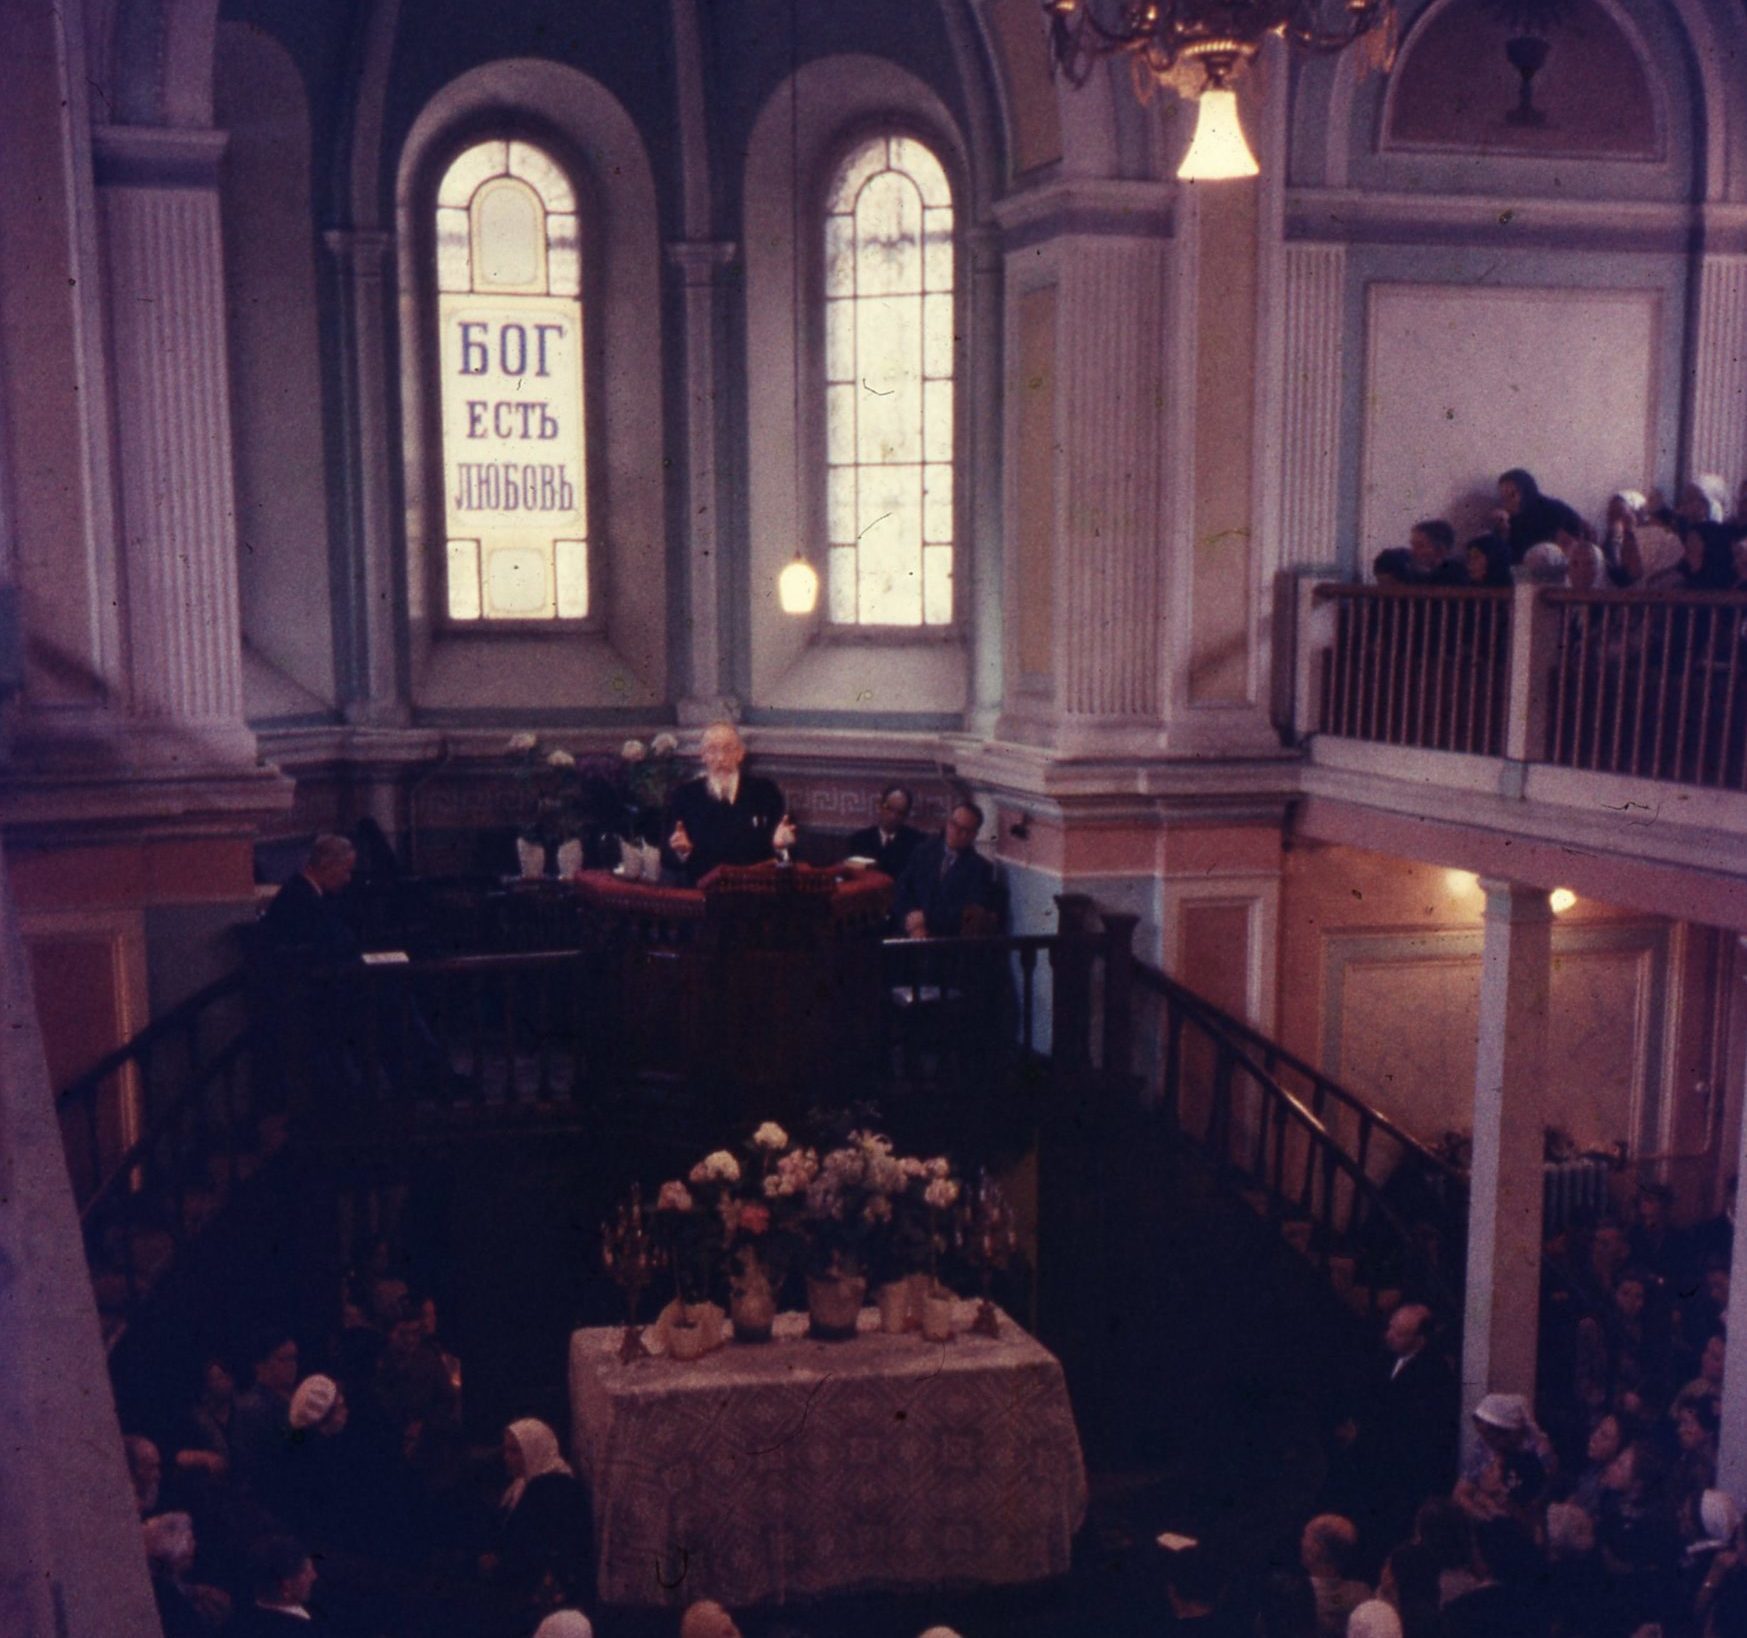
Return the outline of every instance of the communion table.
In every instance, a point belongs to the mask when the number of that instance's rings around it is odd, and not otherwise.
[[[652,1358],[620,1363],[620,1328],[577,1330],[569,1351],[573,1453],[593,1492],[600,1597],[619,1605],[675,1605],[710,1596],[734,1607],[858,1590],[1019,1583],[1063,1573],[1087,1503],[1083,1461],[1060,1363],[1004,1314],[998,1339],[968,1334],[975,1304],[960,1303],[950,1343],[879,1333],[877,1311],[865,1308],[857,1338],[840,1344],[808,1340],[804,1314],[781,1314],[770,1344],[726,1346],[694,1362]]]

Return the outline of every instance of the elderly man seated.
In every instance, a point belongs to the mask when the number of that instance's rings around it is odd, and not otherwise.
[[[734,725],[723,720],[706,727],[699,747],[705,775],[678,786],[669,802],[664,862],[693,886],[720,864],[749,865],[761,863],[795,845],[795,827],[785,810],[782,794],[774,782],[741,772],[747,750]]]
[[[919,845],[898,884],[894,909],[895,920],[906,936],[914,938],[948,936],[993,930],[997,892],[995,868],[976,851],[976,840],[985,819],[981,809],[967,801],[954,806],[943,835]]]

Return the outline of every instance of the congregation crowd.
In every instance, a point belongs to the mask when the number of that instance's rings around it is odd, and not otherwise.
[[[1737,1500],[1717,1484],[1717,1453],[1734,1227],[1732,1182],[1729,1211],[1686,1228],[1673,1226],[1669,1190],[1653,1183],[1638,1191],[1631,1221],[1576,1222],[1549,1238],[1544,1252],[1537,1394],[1488,1394],[1472,1410],[1472,1453],[1457,1460],[1457,1383],[1432,1310],[1410,1299],[1390,1315],[1378,1381],[1338,1410],[1321,1511],[1303,1526],[1298,1567],[1270,1575],[1257,1601],[1242,1602],[1199,1548],[1167,1555],[1172,1604],[1187,1630],[1267,1638],[1730,1638],[1747,1632],[1747,1538]]]
[[[1498,502],[1486,532],[1469,539],[1458,553],[1455,528],[1443,518],[1425,518],[1412,527],[1409,546],[1385,549],[1374,558],[1371,571],[1378,584],[1507,587],[1519,580],[1583,591],[1617,589],[1689,592],[1725,592],[1747,590],[1747,480],[1731,499],[1726,481],[1715,475],[1700,475],[1682,489],[1671,508],[1659,493],[1621,490],[1609,497],[1601,524],[1593,524],[1567,502],[1543,493],[1532,473],[1514,467],[1498,477]]]

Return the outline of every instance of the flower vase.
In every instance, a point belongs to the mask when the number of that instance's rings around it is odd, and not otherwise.
[[[951,1293],[936,1286],[923,1297],[921,1313],[921,1331],[925,1340],[932,1342],[945,1342],[950,1340],[953,1334]]]
[[[777,1304],[770,1282],[761,1268],[754,1263],[746,1274],[734,1278],[730,1301],[730,1313],[735,1341],[743,1343],[768,1343],[771,1339]]]
[[[810,1323],[809,1334],[816,1339],[830,1341],[850,1340],[855,1335],[867,1284],[864,1277],[838,1274],[824,1277],[809,1276],[806,1281]]]
[[[886,1334],[900,1334],[914,1328],[912,1292],[909,1280],[901,1278],[880,1285],[875,1295],[880,1317],[880,1329]]]

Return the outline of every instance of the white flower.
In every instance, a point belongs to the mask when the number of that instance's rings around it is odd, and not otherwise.
[[[945,1179],[950,1176],[951,1168],[949,1160],[943,1157],[936,1157],[925,1162],[926,1175],[933,1179]]]
[[[670,733],[663,732],[654,736],[650,744],[652,754],[659,757],[670,756],[677,752],[679,744],[677,737]]]
[[[683,1183],[676,1179],[662,1183],[657,1200],[657,1210],[671,1210],[681,1212],[689,1212],[693,1206],[693,1200],[689,1191]]]
[[[648,750],[640,739],[629,739],[623,745],[620,753],[622,760],[629,762],[639,762],[645,759]]]
[[[548,766],[554,768],[572,768],[576,766],[576,760],[573,754],[563,749],[555,749],[548,754],[545,760]]]
[[[925,1163],[919,1158],[906,1156],[899,1159],[898,1164],[904,1176],[911,1179],[918,1179],[927,1176],[927,1169]]]
[[[714,1181],[737,1182],[741,1175],[739,1163],[733,1155],[726,1151],[719,1150],[711,1153],[693,1167],[689,1175],[691,1183],[700,1184]]]
[[[537,736],[530,732],[520,732],[511,736],[507,743],[507,749],[512,753],[524,754],[535,749],[537,742]]]
[[[959,1193],[959,1184],[948,1178],[937,1178],[928,1184],[924,1192],[925,1203],[935,1209],[944,1210],[950,1208],[957,1200]]]
[[[785,1130],[775,1122],[767,1121],[759,1125],[752,1138],[753,1146],[775,1153],[788,1147],[789,1137]]]
[[[883,1192],[871,1195],[863,1209],[863,1216],[868,1223],[873,1224],[889,1220],[893,1214],[889,1198]]]

